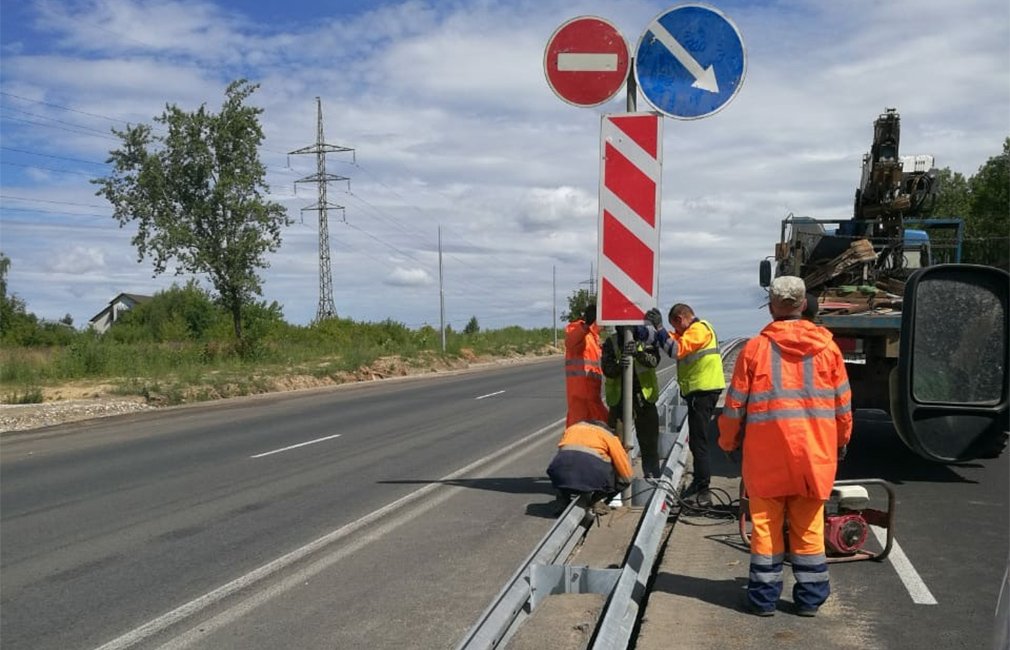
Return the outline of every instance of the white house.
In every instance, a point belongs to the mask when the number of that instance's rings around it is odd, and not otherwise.
[[[137,294],[121,293],[114,297],[104,309],[89,320],[90,327],[99,333],[103,333],[108,330],[111,325],[116,322],[122,313],[132,308],[138,304],[151,299],[151,296]]]

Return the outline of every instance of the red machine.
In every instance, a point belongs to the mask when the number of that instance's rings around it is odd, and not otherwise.
[[[883,560],[889,553],[893,544],[895,494],[892,487],[881,479],[836,480],[830,497],[825,506],[825,544],[828,563],[855,561],[868,559]],[[749,500],[741,480],[740,494],[739,530],[744,543],[750,544]],[[865,548],[871,525],[880,527],[886,531],[886,538],[881,551],[875,552]],[[869,508],[871,501],[868,486],[880,487],[887,495],[887,510]]]

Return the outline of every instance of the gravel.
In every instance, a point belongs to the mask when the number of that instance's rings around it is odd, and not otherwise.
[[[0,405],[0,433],[28,430],[70,422],[148,410],[155,408],[141,401],[126,399],[108,399],[71,400],[19,405]]]

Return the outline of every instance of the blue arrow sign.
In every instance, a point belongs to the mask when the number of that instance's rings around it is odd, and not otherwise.
[[[639,40],[634,61],[635,78],[644,97],[655,109],[668,116],[680,119],[697,119],[713,114],[727,105],[740,90],[746,70],[746,57],[741,36],[735,25],[718,10],[702,5],[681,5],[659,15],[649,25]]]

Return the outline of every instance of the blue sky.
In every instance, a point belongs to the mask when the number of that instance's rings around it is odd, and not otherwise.
[[[625,93],[596,108],[576,108],[555,97],[544,79],[542,53],[557,26],[578,15],[597,15],[615,24],[633,49],[651,19],[675,5],[667,2],[490,1],[476,2],[233,2],[105,0],[57,1],[3,0],[0,15],[0,249],[12,260],[8,286],[40,317],[56,319],[68,313],[80,327],[119,292],[155,293],[188,276],[153,276],[150,262],[138,262],[129,230],[120,228],[88,179],[105,174],[112,128],[151,120],[170,102],[190,111],[203,103],[216,111],[229,81],[243,76],[262,84],[251,102],[262,107],[266,139],[261,150],[273,199],[285,205],[294,221],[263,274],[263,299],[279,301],[289,322],[308,323],[319,304],[316,214],[299,210],[315,201],[314,187],[293,182],[315,171],[314,157],[285,154],[315,142],[315,96],[322,99],[326,142],[354,148],[356,156],[329,155],[327,171],[350,177],[350,185],[330,185],[329,199],[347,210],[329,215],[333,296],[338,315],[368,321],[391,318],[415,327],[439,322],[437,231],[442,228],[446,320],[458,330],[474,315],[483,327],[550,326],[556,269],[558,314],[572,291],[587,281],[596,261],[600,115],[625,111]],[[1000,150],[1010,131],[1010,5],[1003,0],[953,3],[948,0],[713,2],[738,25],[747,53],[747,78],[732,104],[711,117],[693,121],[665,120],[661,246],[660,306],[687,301],[725,336],[753,334],[767,320],[757,279],[758,261],[771,253],[782,217],[791,214],[847,219],[876,116],[889,106],[902,113],[902,154],[932,153],[938,165],[969,175]]]

